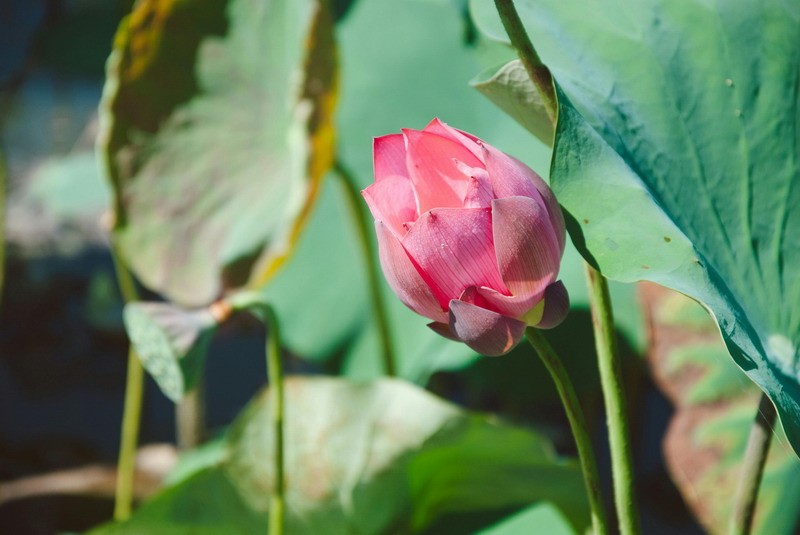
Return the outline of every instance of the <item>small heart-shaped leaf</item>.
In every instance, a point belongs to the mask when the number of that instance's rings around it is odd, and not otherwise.
[[[506,113],[513,118],[548,146],[552,146],[553,142],[554,128],[551,120],[548,115],[546,105],[540,93],[531,80],[520,60],[513,60],[503,65],[485,70],[469,83]]]
[[[187,392],[193,389],[202,374],[209,342],[217,326],[217,322],[213,315],[206,309],[187,311],[166,303],[152,303],[134,302],[126,305],[123,314],[125,325],[132,344],[144,367],[154,379],[164,394],[172,400],[177,401]]]

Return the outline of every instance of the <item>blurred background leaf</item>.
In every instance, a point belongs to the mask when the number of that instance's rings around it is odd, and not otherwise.
[[[329,378],[300,378],[287,381],[286,423],[287,533],[418,533],[437,520],[464,513],[487,511],[502,515],[543,499],[551,500],[576,532],[582,532],[589,524],[588,510],[580,472],[576,464],[557,458],[547,440],[534,432],[491,421],[464,411],[408,383],[386,379],[367,384]],[[267,396],[262,393],[251,403],[228,434],[225,456],[209,454],[205,468],[200,461],[177,482],[146,503],[128,522],[100,527],[94,534],[121,533],[263,533],[266,529],[273,466],[267,462],[273,442],[270,426],[265,426],[269,412]],[[435,533],[465,533],[447,529],[447,523],[439,525]],[[478,523],[466,531],[474,531],[482,526]]]
[[[480,531],[478,535],[528,535],[532,533],[546,533],[550,535],[576,535],[577,533],[552,504],[544,502],[529,507],[489,528]]]
[[[54,158],[44,162],[41,166],[28,191],[30,200],[42,204],[49,215],[55,219],[63,221],[89,215],[98,218],[108,206],[110,198],[108,189],[102,181],[97,169],[97,162],[94,153],[90,151],[80,151],[61,158]]]
[[[642,286],[641,296],[648,319],[651,343],[649,358],[657,383],[674,405],[677,411],[665,437],[664,450],[669,469],[683,496],[709,533],[717,534],[725,533],[732,506],[730,489],[735,489],[755,404],[758,399],[758,390],[729,358],[713,319],[697,303],[684,296],[649,283]],[[778,427],[768,457],[763,481],[760,488],[753,533],[788,535],[796,533],[800,509],[800,463]]]
[[[130,302],[125,305],[124,312],[125,326],[137,355],[144,367],[153,378],[167,397],[176,402],[196,387],[203,374],[209,343],[217,327],[217,318],[207,309],[187,311],[167,303],[145,302]]]
[[[122,256],[142,283],[180,304],[194,306],[208,304],[225,290],[264,280],[290,248],[315,199],[321,177],[332,162],[332,115],[335,99],[335,59],[330,14],[322,1],[248,0],[181,1],[149,0],[137,3],[132,13],[121,23],[108,65],[99,144],[115,194],[115,233]]]

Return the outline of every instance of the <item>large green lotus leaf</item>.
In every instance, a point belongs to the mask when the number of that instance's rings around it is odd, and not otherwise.
[[[286,533],[365,534],[417,532],[442,516],[465,511],[509,511],[547,499],[578,533],[589,525],[588,510],[580,472],[574,463],[557,458],[548,440],[536,433],[497,422],[462,410],[404,381],[386,379],[367,384],[329,378],[297,378],[286,381]],[[267,394],[262,392],[241,415],[228,434],[224,454],[211,456],[215,464],[195,467],[140,508],[129,521],[104,527],[95,533],[265,533],[273,479],[272,454],[273,439]]]
[[[685,293],[703,302],[714,315],[734,361],[765,391],[776,405],[795,450],[800,452],[800,383],[798,377],[800,334],[800,233],[800,187],[798,77],[800,70],[800,11],[796,3],[781,0],[720,2],[690,0],[648,1],[621,9],[616,1],[599,1],[578,11],[556,0],[518,2],[523,20],[540,53],[560,84],[560,113],[551,178],[555,192],[572,217],[571,233],[576,246],[609,277],[623,281],[652,280]],[[498,34],[498,20],[483,0],[473,0],[476,17],[490,35]]]
[[[409,483],[413,500],[412,525],[417,529],[430,525],[438,518],[459,513],[470,513],[486,509],[502,510],[511,504],[550,501],[556,503],[566,518],[572,519],[573,527],[579,530],[584,527],[583,522],[586,503],[574,474],[565,472],[565,465],[553,463],[551,456],[544,455],[540,439],[534,441],[530,431],[486,425],[480,420],[471,418],[433,438],[410,462]],[[520,464],[529,452],[536,452],[533,459]]]
[[[684,296],[654,285],[648,285],[641,294],[649,319],[651,345],[649,358],[657,383],[676,407],[664,441],[665,460],[675,482],[686,502],[709,533],[724,533],[731,515],[732,495],[719,489],[736,487],[750,426],[759,394],[758,389],[726,355],[727,351],[719,336],[715,323],[698,304]],[[772,443],[760,488],[753,532],[778,535],[795,533],[800,509],[800,462],[778,428]]]
[[[115,190],[115,233],[123,258],[144,284],[180,304],[196,306],[209,303],[227,289],[262,283],[289,251],[317,193],[318,183],[332,159],[332,116],[334,97],[335,62],[331,20],[325,2],[314,0],[149,0],[138,2],[131,14],[120,25],[108,63],[99,145],[105,168]]]

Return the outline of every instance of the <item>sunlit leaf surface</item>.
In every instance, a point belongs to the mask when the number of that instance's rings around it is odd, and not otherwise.
[[[648,285],[642,290],[643,302],[649,319],[651,346],[649,357],[656,381],[675,407],[676,411],[664,441],[664,452],[667,466],[685,501],[708,532],[714,534],[726,533],[733,503],[732,493],[719,490],[736,488],[750,425],[758,398],[758,390],[730,360],[713,321],[699,305],[686,297],[654,285]],[[753,532],[775,535],[789,535],[795,533],[800,510],[796,505],[800,499],[800,463],[780,430],[776,429],[760,488]]]
[[[332,114],[334,101],[335,63],[331,21],[325,3],[314,0],[148,0],[137,3],[132,13],[121,24],[110,59],[103,103],[100,147],[115,193],[115,233],[122,255],[141,281],[181,305],[206,305],[226,289],[263,282],[289,250],[315,198],[319,181],[332,160]]]
[[[784,0],[721,2],[654,0],[629,6],[610,0],[592,3],[579,10],[556,0],[518,2],[524,22],[544,61],[550,66],[562,90],[551,182],[560,201],[571,215],[571,235],[578,248],[609,277],[623,281],[650,280],[672,287],[703,302],[713,312],[733,359],[775,402],[795,451],[800,450],[800,232],[800,187],[798,79],[800,68],[800,10],[796,3]],[[473,14],[489,35],[503,36],[489,0],[473,0]]]

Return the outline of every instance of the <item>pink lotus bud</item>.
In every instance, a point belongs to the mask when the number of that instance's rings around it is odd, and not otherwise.
[[[462,341],[481,354],[493,356],[507,353],[520,341],[527,325],[550,329],[562,321],[568,309],[568,296],[562,283],[556,280],[565,243],[565,227],[560,207],[545,182],[530,168],[479,139],[434,119],[423,131],[404,129],[402,134],[391,134],[374,139],[373,149],[375,182],[362,192],[375,219],[382,268],[389,283],[402,302],[417,313],[434,320],[429,326],[439,334]]]

